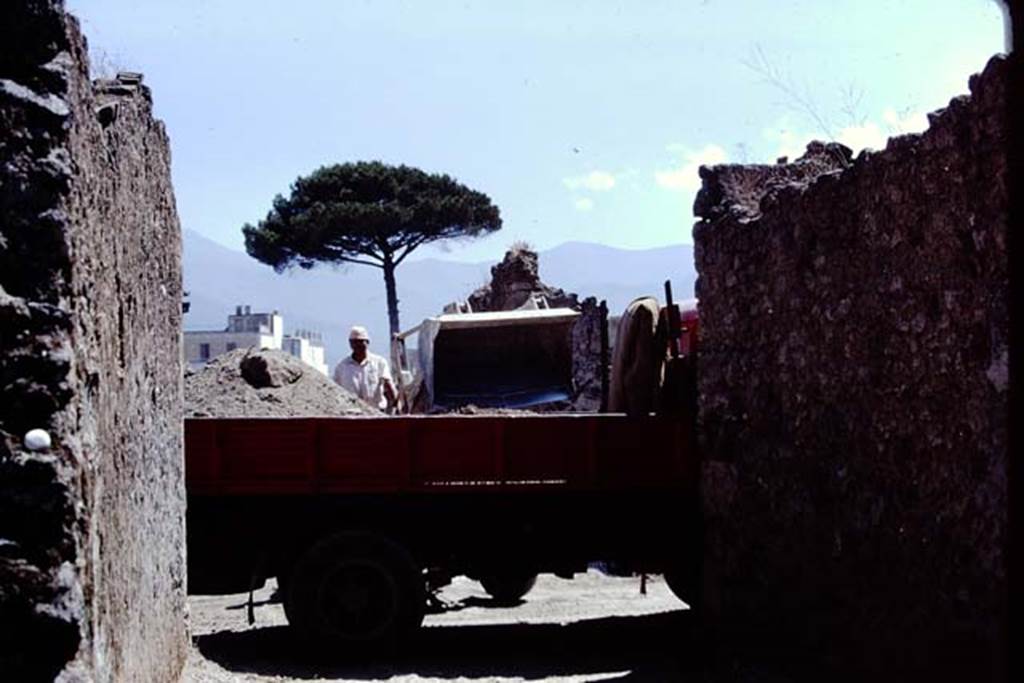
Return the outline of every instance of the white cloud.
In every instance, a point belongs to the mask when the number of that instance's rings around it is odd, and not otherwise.
[[[669,151],[682,153],[683,159],[681,164],[677,168],[655,171],[655,178],[657,185],[665,189],[681,191],[696,191],[700,189],[701,183],[698,170],[701,165],[711,165],[723,163],[728,159],[725,150],[718,145],[710,144],[697,151],[687,150],[678,144],[668,145]]]
[[[592,199],[588,198],[580,198],[575,200],[574,205],[577,211],[586,212],[591,211],[594,207],[594,203]]]
[[[564,178],[562,183],[571,190],[583,189],[593,191],[607,191],[613,188],[616,184],[616,177],[610,173],[598,170],[594,170],[589,173],[584,175]]]
[[[886,127],[890,135],[896,135],[908,133],[916,133],[921,132],[927,129],[929,125],[926,113],[919,111],[911,111],[905,110],[898,112],[891,108],[887,108],[883,113],[882,117]]]
[[[849,147],[855,155],[865,148],[879,150],[884,148],[888,138],[874,121],[868,121],[863,124],[848,126],[838,132],[837,141]]]
[[[816,137],[810,134],[796,131],[788,125],[788,120],[784,118],[774,127],[762,130],[763,137],[776,145],[773,157],[786,157],[791,161],[805,153],[806,144]]]
[[[926,131],[928,124],[927,117],[924,112],[908,110],[897,111],[892,108],[886,108],[882,113],[880,122],[875,120],[865,120],[859,124],[847,126],[837,131],[836,141],[850,147],[855,155],[864,149],[883,150],[890,136]],[[788,118],[783,116],[774,127],[763,129],[763,135],[765,139],[775,144],[774,157],[787,156],[791,162],[805,153],[807,143],[813,140],[826,141],[827,135],[797,130],[792,127]]]

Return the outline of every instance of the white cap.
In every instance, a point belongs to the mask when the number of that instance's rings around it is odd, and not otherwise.
[[[364,340],[369,341],[369,337],[368,332],[366,328],[362,326],[356,325],[351,328],[349,335],[349,340]]]

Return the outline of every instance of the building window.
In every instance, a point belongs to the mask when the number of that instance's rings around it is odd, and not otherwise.
[[[200,359],[205,361],[210,359],[210,344],[206,343],[201,343],[199,346],[199,353]]]
[[[237,344],[233,342],[228,342],[226,345],[226,351],[229,352],[234,350],[237,348]]]

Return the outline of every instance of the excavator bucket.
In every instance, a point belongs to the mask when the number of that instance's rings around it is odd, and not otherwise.
[[[418,348],[419,366],[430,407],[443,409],[464,406],[521,408],[570,398],[572,394],[572,363],[571,330],[579,314],[572,309],[554,309],[447,314],[425,320],[419,328]]]

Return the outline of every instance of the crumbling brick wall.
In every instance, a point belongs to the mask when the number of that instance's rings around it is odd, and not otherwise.
[[[810,666],[863,666],[896,681],[927,672],[970,672],[970,680],[983,680],[995,665],[1006,587],[1008,285],[1006,59],[994,57],[983,73],[970,79],[970,93],[931,115],[928,132],[892,138],[884,151],[863,153],[854,160],[843,146],[812,143],[800,161],[772,166],[720,166],[702,169],[703,186],[695,205],[695,236],[702,335],[699,380],[709,577],[710,600],[726,638],[800,648]]]
[[[170,180],[168,140],[161,123],[152,118],[150,94],[136,75],[90,84],[84,40],[60,0],[19,0],[0,8],[0,260],[0,669],[7,680],[30,680],[175,680],[186,654],[184,567],[184,498],[181,442],[180,279],[180,232]],[[35,451],[25,446],[24,435],[31,429],[46,429],[53,445]]]

